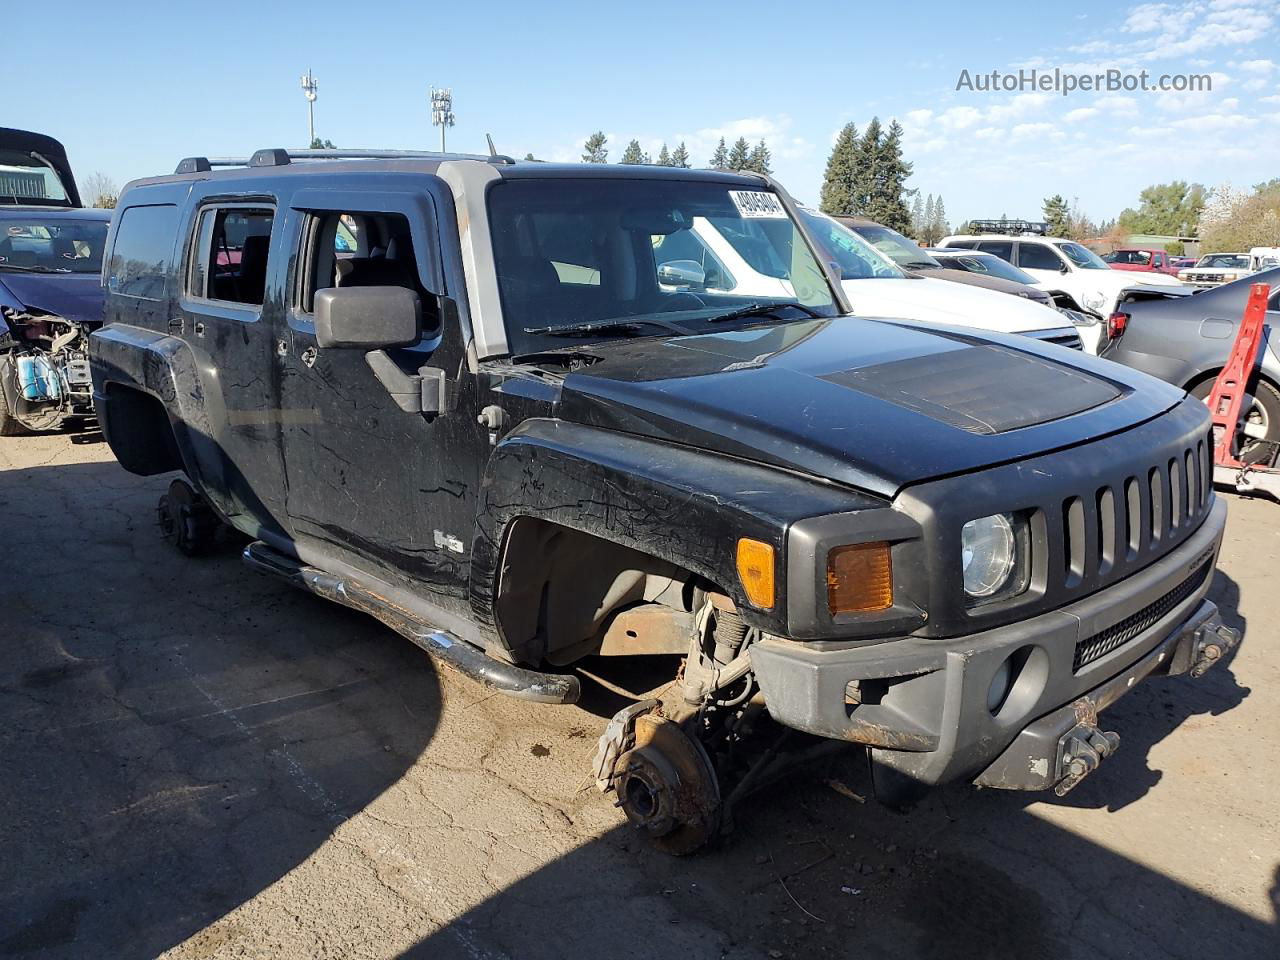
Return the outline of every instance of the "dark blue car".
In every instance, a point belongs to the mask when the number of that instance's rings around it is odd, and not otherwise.
[[[0,436],[29,430],[48,430],[93,415],[86,335],[103,322],[102,261],[111,211],[82,208],[60,144],[51,139],[22,131],[0,129]]]

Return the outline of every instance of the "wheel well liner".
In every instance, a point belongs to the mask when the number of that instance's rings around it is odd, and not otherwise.
[[[110,415],[103,418],[103,426],[113,453],[124,468],[133,473],[146,476],[183,469],[183,465],[171,422],[163,404],[158,398],[140,390],[117,383],[107,383],[105,396]]]

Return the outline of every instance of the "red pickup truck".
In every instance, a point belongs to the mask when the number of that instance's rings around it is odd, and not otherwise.
[[[1157,272],[1176,275],[1179,269],[1172,264],[1172,259],[1163,249],[1151,248],[1122,248],[1101,257],[1112,269],[1125,271],[1146,272]]]

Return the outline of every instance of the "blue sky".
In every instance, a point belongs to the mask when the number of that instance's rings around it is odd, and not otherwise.
[[[486,131],[504,153],[577,160],[583,139],[596,128],[608,132],[613,161],[633,136],[655,154],[661,142],[687,141],[696,165],[704,165],[719,136],[769,140],[776,173],[799,199],[815,201],[832,139],[842,124],[897,116],[907,129],[907,157],[916,164],[911,186],[944,196],[951,222],[982,216],[1039,217],[1043,197],[1060,192],[1097,220],[1113,216],[1150,183],[1179,179],[1247,186],[1280,173],[1280,5],[1273,0],[1174,0],[1168,3],[872,3],[648,2],[437,3],[228,0],[196,5],[120,0],[109,4],[73,1],[57,6],[58,27],[45,4],[6,4],[4,50],[11,66],[0,124],[40,130],[64,140],[80,177],[98,170],[119,182],[169,170],[185,154],[243,154],[260,147],[304,144],[307,108],[297,79],[309,66],[319,80],[316,133],[346,147],[432,147],[439,139],[429,124],[428,85],[451,85],[459,123],[450,133],[450,148],[483,153]],[[1214,89],[1207,93],[987,93],[955,90],[959,75],[1020,68],[1210,73]]]

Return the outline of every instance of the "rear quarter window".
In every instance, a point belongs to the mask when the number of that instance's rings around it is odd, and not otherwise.
[[[162,300],[166,294],[166,281],[170,272],[179,210],[173,204],[130,206],[121,213],[107,270],[107,286],[112,294],[151,300]]]

